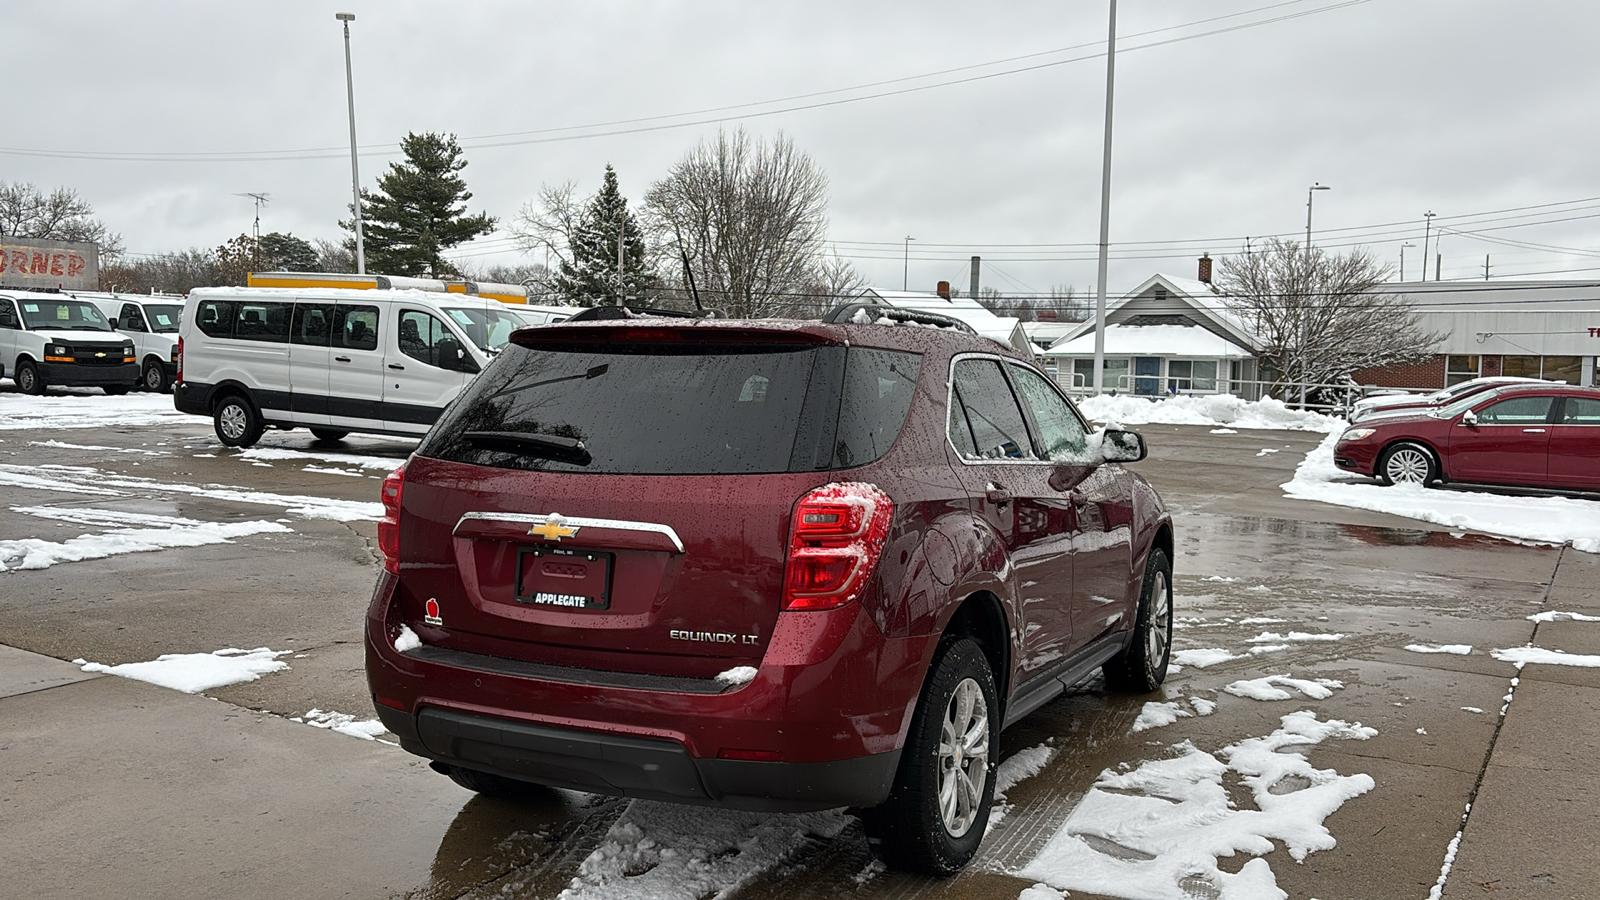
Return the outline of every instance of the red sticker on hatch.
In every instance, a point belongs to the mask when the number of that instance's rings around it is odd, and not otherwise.
[[[425,612],[424,621],[428,624],[438,626],[442,626],[443,622],[440,616],[440,608],[437,600],[433,598],[429,598],[425,604]]]

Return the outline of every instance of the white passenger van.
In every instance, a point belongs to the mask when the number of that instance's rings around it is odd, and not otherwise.
[[[406,290],[357,290],[337,288],[204,288],[191,291],[183,310],[174,403],[179,411],[212,417],[218,438],[227,446],[248,447],[270,426],[284,429],[305,426],[320,440],[339,440],[351,431],[417,437],[425,433],[442,411],[524,322],[511,316],[499,302],[473,296]]]
[[[109,293],[73,291],[72,296],[94,302],[118,332],[132,340],[139,363],[139,384],[149,392],[169,392],[176,375],[179,326],[184,298],[176,295],[121,295]]]
[[[137,384],[139,374],[133,344],[127,337],[114,331],[108,319],[94,303],[64,294],[6,290],[0,292],[0,374],[9,375],[21,393],[42,394],[48,386],[99,386],[108,394],[124,394]]]

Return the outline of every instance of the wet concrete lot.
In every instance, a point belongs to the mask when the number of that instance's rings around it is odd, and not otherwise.
[[[0,646],[0,698],[0,850],[9,896],[478,897],[702,897],[1016,897],[1039,879],[1023,875],[1107,770],[1126,772],[1192,748],[1209,753],[1270,733],[1297,710],[1375,729],[1365,740],[1330,739],[1300,749],[1314,768],[1372,780],[1324,821],[1336,845],[1294,859],[1283,841],[1262,856],[1280,888],[1294,898],[1427,897],[1470,801],[1476,801],[1444,896],[1592,897],[1600,880],[1592,749],[1600,738],[1600,670],[1534,665],[1524,668],[1506,717],[1499,714],[1518,671],[1488,651],[1534,644],[1580,653],[1600,653],[1600,623],[1528,621],[1529,614],[1555,609],[1600,615],[1600,560],[1567,549],[1451,534],[1404,519],[1284,498],[1278,487],[1321,436],[1290,432],[1209,433],[1207,427],[1144,426],[1152,457],[1136,466],[1165,496],[1178,524],[1176,651],[1217,650],[1229,659],[1176,671],[1157,697],[1113,696],[1092,681],[1001,735],[1000,756],[1049,760],[1010,787],[975,866],[948,882],[905,877],[873,865],[857,821],[841,811],[787,817],[700,809],[550,791],[517,803],[473,797],[396,747],[296,723],[314,708],[373,717],[361,670],[360,620],[374,577],[374,522],[298,512],[296,496],[374,502],[383,458],[398,464],[412,444],[373,438],[317,445],[302,431],[269,434],[262,447],[314,454],[242,454],[220,448],[203,420],[148,426],[0,433],[0,542],[37,538],[58,542],[105,530],[17,510],[94,508],[212,523],[274,521],[289,529],[235,537],[228,543],[118,555],[0,574]],[[73,658],[114,664],[230,647],[286,649],[289,670],[196,696],[79,669]],[[1271,675],[1342,684],[1320,700],[1288,688],[1289,700],[1262,700],[1227,692],[1230,684]],[[1097,836],[1090,846],[1115,869],[1150,862],[1131,844]],[[1195,876],[1163,896],[1225,897],[1224,879]],[[1150,700],[1190,713],[1167,725],[1133,730]],[[1223,781],[1236,810],[1258,805],[1235,775]],[[1239,873],[1254,856],[1244,852],[1216,861],[1221,874]],[[1467,656],[1404,649],[1471,644]],[[1075,885],[1071,897],[1112,896]],[[114,482],[117,494],[85,493]]]

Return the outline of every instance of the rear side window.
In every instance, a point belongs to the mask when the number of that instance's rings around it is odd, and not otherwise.
[[[236,302],[237,314],[234,321],[234,337],[238,339],[278,343],[288,343],[293,304],[273,302]]]
[[[196,318],[198,328],[210,337],[231,337],[234,329],[235,303],[231,301],[217,300],[205,300],[199,304]]]
[[[987,359],[962,359],[955,366],[954,399],[950,421],[952,443],[964,458],[993,459],[1035,459],[1023,413],[997,361]]]
[[[920,360],[913,354],[800,345],[707,345],[541,346],[536,350],[510,343],[444,415],[417,451],[425,456],[486,466],[553,471],[642,474],[746,474],[817,470],[864,464],[886,452],[904,424]]]
[[[333,345],[337,348],[367,351],[376,350],[378,345],[379,309],[375,306],[361,306],[341,305],[336,308]]]
[[[295,309],[291,339],[292,343],[312,346],[327,347],[329,344],[334,306],[330,305],[298,303]]]
[[[1564,403],[1561,424],[1574,425],[1600,425],[1600,400],[1594,399],[1574,397],[1566,397]]]

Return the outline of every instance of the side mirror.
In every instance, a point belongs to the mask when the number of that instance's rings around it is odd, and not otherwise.
[[[1475,412],[1469,409],[1463,413],[1460,419],[1460,424],[1471,427],[1476,426],[1478,422],[1478,418]]]
[[[1108,462],[1137,462],[1147,457],[1147,447],[1141,435],[1135,432],[1109,429],[1104,432],[1102,439],[1102,456]]]

